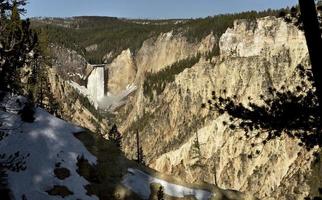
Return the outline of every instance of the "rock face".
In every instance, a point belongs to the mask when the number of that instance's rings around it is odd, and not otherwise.
[[[86,73],[87,62],[85,58],[78,54],[76,51],[68,49],[55,45],[51,45],[50,47],[52,59],[53,59],[53,66],[58,68],[57,69],[57,70],[61,77],[62,77],[66,80],[71,80],[80,84],[84,84],[82,82],[83,77]]]
[[[321,161],[316,159],[313,155],[318,149],[308,151],[303,147],[298,145],[298,141],[285,135],[279,138],[263,144],[262,137],[247,139],[242,129],[233,131],[222,122],[229,120],[229,115],[201,108],[201,104],[211,98],[212,91],[221,96],[234,97],[237,103],[249,104],[248,96],[257,104],[262,104],[260,95],[269,95],[268,91],[270,87],[279,90],[282,86],[293,89],[295,84],[302,82],[297,70],[298,63],[309,69],[309,58],[304,35],[298,28],[274,17],[266,17],[255,21],[239,20],[220,37],[219,43],[220,55],[208,60],[202,57],[196,65],[176,75],[174,81],[167,84],[164,91],[159,95],[155,94],[153,100],[143,95],[143,84],[146,73],[155,73],[178,61],[195,55],[199,53],[206,53],[212,50],[216,44],[216,39],[211,33],[199,43],[189,43],[186,38],[173,32],[165,33],[145,41],[140,50],[136,54],[126,49],[106,67],[108,71],[107,91],[112,94],[117,94],[133,82],[138,88],[135,95],[130,96],[130,101],[121,109],[116,112],[120,129],[123,134],[123,149],[128,157],[133,158],[135,154],[136,141],[133,134],[139,129],[141,141],[147,164],[163,173],[179,176],[189,182],[204,181],[215,184],[224,189],[233,189],[253,195],[261,199],[304,199],[305,196],[318,194],[318,190],[322,185]],[[197,136],[200,144],[200,155],[196,156],[194,145]]]
[[[54,58],[54,62],[58,72],[65,80],[69,80],[74,82],[81,86],[85,86],[89,91],[92,101],[95,102],[103,98],[106,92],[111,95],[116,96],[127,90],[129,86],[134,85],[141,84],[146,73],[151,72],[155,73],[178,61],[195,55],[198,53],[206,53],[213,49],[216,42],[215,38],[212,33],[207,36],[200,43],[191,43],[184,37],[180,34],[173,34],[173,32],[168,32],[160,35],[155,38],[151,38],[144,42],[142,46],[137,53],[130,52],[130,49],[125,50],[110,63],[105,66],[106,73],[99,67],[93,67],[87,63],[85,59],[74,51],[62,47],[52,46],[52,53]],[[107,57],[111,54],[114,52],[110,52]]]
[[[107,130],[107,125],[108,123],[106,119],[100,120],[95,113],[92,113],[90,109],[85,107],[82,99],[75,89],[64,78],[60,77],[60,73],[57,70],[57,68],[48,69],[49,80],[51,87],[51,91],[55,98],[59,100],[59,113],[64,119],[74,123],[82,127],[85,127],[90,130],[94,132],[99,126],[103,130]]]
[[[269,59],[270,57],[278,54],[282,51],[289,50],[289,55],[293,63],[291,65],[301,63],[301,59],[303,58],[298,56],[307,54],[307,49],[305,39],[303,33],[296,28],[292,27],[288,24],[274,19],[274,17],[266,17],[264,19],[252,22],[247,22],[247,20],[238,20],[234,22],[234,27],[227,30],[225,34],[220,39],[220,45],[221,55],[231,57],[247,57],[264,56]]]
[[[273,199],[301,199],[310,194],[318,194],[317,187],[321,185],[319,180],[312,185],[312,180],[316,178],[315,166],[317,162],[312,154],[318,149],[308,151],[303,147],[299,146],[297,140],[286,136],[270,141],[264,145],[261,138],[246,139],[244,132],[240,130],[233,131],[222,123],[228,120],[229,116],[201,109],[201,104],[209,99],[212,91],[222,96],[236,96],[235,101],[247,104],[249,96],[257,103],[261,104],[260,95],[268,95],[268,87],[279,89],[283,86],[292,89],[293,85],[301,80],[296,69],[298,63],[309,68],[309,59],[304,34],[294,26],[274,17],[266,17],[252,22],[241,20],[236,21],[233,28],[227,30],[225,34],[220,38],[220,56],[213,57],[211,62],[201,59],[199,63],[177,75],[174,82],[167,85],[163,93],[151,100],[144,96],[142,87],[138,90],[136,95],[124,110],[128,110],[133,107],[122,124],[122,132],[124,132],[124,150],[130,158],[134,156],[135,140],[133,133],[137,128],[140,132],[141,141],[147,162],[154,168],[162,172],[182,177],[191,182],[197,181],[205,181],[218,184],[221,188],[238,190],[252,194],[258,198]],[[136,60],[143,66],[153,66],[152,72],[160,70],[161,62],[152,54],[156,51],[146,48]],[[192,149],[197,134],[199,139],[201,156],[197,160]],[[165,40],[172,36],[169,34],[161,36]],[[147,64],[156,62],[158,65]],[[143,59],[144,54],[148,57]]]
[[[122,52],[117,58],[113,60],[113,62],[107,66],[108,74],[108,92],[114,94],[120,93],[123,90],[129,85],[134,83],[136,72],[137,71],[135,62],[132,54],[130,50],[131,49],[127,49]]]
[[[216,40],[212,33],[206,37],[199,43],[189,43],[186,38],[179,34],[175,34],[172,32],[162,34],[156,38],[152,38],[144,42],[141,48],[138,52],[135,58],[138,69],[137,78],[141,77],[143,73],[147,72],[151,72],[155,73],[176,62],[183,59],[190,57],[199,53],[205,53],[211,50],[215,44]]]

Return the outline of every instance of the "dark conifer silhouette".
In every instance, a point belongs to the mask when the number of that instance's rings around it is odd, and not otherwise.
[[[10,200],[10,190],[8,188],[8,181],[7,179],[8,177],[5,171],[4,167],[1,166],[1,163],[0,165],[0,195],[1,199],[8,200]]]
[[[322,59],[321,55],[322,49],[322,41],[319,23],[317,15],[316,6],[314,0],[299,0],[299,4],[301,13],[301,18],[303,21],[305,35],[309,52],[311,62],[314,81],[316,88],[317,95],[319,98],[319,104],[322,105]],[[319,108],[320,116],[322,116],[322,106]]]
[[[137,157],[136,159],[137,163],[144,165],[146,164],[145,161],[145,159],[143,158],[145,158],[143,150],[141,144],[140,146],[140,141],[139,132],[138,129],[136,133],[137,147]]]
[[[37,42],[37,35],[32,32],[30,28],[30,23],[28,19],[24,20],[20,20],[20,14],[25,12],[24,6],[26,5],[26,0],[0,0],[0,90],[18,92],[20,87],[19,73],[18,69],[29,63],[34,56],[32,55],[32,51]],[[10,193],[6,185],[6,171],[10,170],[11,171],[17,172],[26,170],[26,165],[25,161],[29,154],[25,155],[21,155],[19,151],[10,155],[0,153],[0,193],[1,199],[10,199]],[[20,112],[22,120],[30,122],[33,121],[33,106],[28,102]],[[7,136],[8,134],[4,132],[1,132],[0,140]],[[2,91],[0,101],[2,101],[6,93]],[[5,112],[7,110],[3,108]],[[0,128],[2,125],[0,122]]]
[[[122,148],[122,136],[121,134],[118,130],[116,125],[114,124],[108,134],[108,139],[111,141],[120,149]]]
[[[18,113],[20,116],[22,121],[25,122],[31,123],[34,122],[35,118],[34,116],[35,112],[35,109],[33,97],[31,93],[32,92],[29,92],[27,102],[26,101],[23,107]]]
[[[164,187],[160,186],[158,191],[157,194],[157,199],[160,200],[164,200],[164,193],[163,188]]]
[[[198,133],[196,133],[196,136],[191,147],[192,158],[195,159],[199,160],[197,161],[199,162],[201,157],[201,153],[199,139]]]
[[[283,86],[279,92],[273,88],[269,88],[269,95],[265,96],[261,94],[260,98],[263,102],[263,105],[258,105],[252,102],[250,97],[248,106],[235,102],[236,97],[225,97],[217,96],[215,92],[212,93],[212,99],[208,101],[209,108],[212,110],[216,110],[221,114],[227,113],[231,116],[229,121],[224,123],[228,125],[231,130],[244,129],[247,138],[254,137],[262,138],[264,143],[272,139],[279,138],[284,132],[291,137],[295,137],[301,140],[300,145],[305,145],[309,149],[322,144],[321,136],[319,108],[319,104],[315,89],[306,84],[313,79],[311,71],[300,65],[296,68],[299,70],[299,75],[303,80],[299,85],[295,86],[296,91],[292,91],[287,89]]]
[[[25,11],[21,6],[25,6],[26,2],[25,0],[18,0],[14,1],[0,0],[0,13],[1,11],[0,20],[0,70],[0,86],[2,90],[7,90],[18,91],[19,87],[19,74],[18,69],[28,63],[33,58],[32,51],[36,44],[38,39],[36,34],[31,31],[30,27],[30,23],[29,19],[21,20],[19,14]]]

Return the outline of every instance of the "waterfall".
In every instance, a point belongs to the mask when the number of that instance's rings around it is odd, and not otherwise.
[[[104,67],[95,67],[89,76],[88,79],[87,87],[89,95],[90,95],[95,102],[97,102],[101,100],[105,95],[105,72]]]
[[[106,77],[109,77],[106,73],[105,67],[102,65],[92,65],[92,71],[88,71],[87,83],[87,87],[82,86],[75,82],[71,81],[69,82],[71,86],[78,90],[81,94],[87,97],[95,107],[97,109],[99,108],[107,110],[113,110],[122,105],[126,102],[126,98],[138,88],[135,85],[131,84],[127,86],[124,90],[117,94],[113,95],[107,92],[107,84]]]

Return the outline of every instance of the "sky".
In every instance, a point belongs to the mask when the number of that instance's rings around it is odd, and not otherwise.
[[[229,13],[251,10],[262,10],[270,8],[280,8],[295,5],[298,0],[29,0],[26,17],[60,17],[83,16],[105,16],[131,18],[156,19],[183,18],[193,18],[211,16],[218,14]]]

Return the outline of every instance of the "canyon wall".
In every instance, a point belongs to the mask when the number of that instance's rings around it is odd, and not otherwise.
[[[247,105],[251,98],[253,103],[262,104],[261,95],[269,96],[268,88],[274,88],[278,90],[283,86],[291,90],[302,81],[296,66],[300,64],[309,69],[310,63],[304,33],[292,24],[286,23],[283,19],[272,17],[268,17],[255,20],[237,20],[220,38],[219,43],[212,32],[199,43],[189,43],[187,39],[180,34],[165,33],[145,41],[139,51],[134,53],[129,50],[125,50],[105,68],[108,70],[107,91],[112,94],[118,94],[130,85],[135,85],[136,92],[126,96],[127,100],[126,105],[115,110],[113,121],[118,124],[123,135],[123,150],[129,158],[135,158],[136,139],[135,132],[139,131],[146,162],[151,167],[163,173],[179,176],[187,182],[203,181],[215,184],[224,189],[232,189],[251,194],[261,199],[302,199],[309,195],[317,195],[321,185],[321,161],[312,154],[321,151],[317,148],[308,151],[305,147],[299,145],[297,139],[289,137],[285,134],[278,138],[263,144],[263,138],[246,138],[243,130],[232,130],[224,122],[229,121],[230,116],[214,111],[203,109],[201,105],[209,100],[213,92],[220,96],[227,97],[234,97],[235,102]],[[210,60],[203,55],[198,63],[176,75],[174,81],[165,83],[165,90],[158,95],[154,93],[153,98],[147,97],[144,93],[143,85],[147,74],[160,72],[172,64],[186,58],[195,56],[198,52],[204,54],[213,50],[218,42],[221,54],[213,56]],[[201,155],[196,158],[193,148],[197,136],[199,141]]]
[[[148,164],[161,172],[181,177],[190,182],[201,181],[217,183],[220,188],[233,189],[252,194],[259,198],[272,199],[301,199],[310,194],[317,194],[319,182],[312,184],[312,180],[316,178],[316,159],[312,154],[319,149],[308,151],[303,147],[298,145],[298,140],[285,135],[262,145],[263,138],[247,139],[243,130],[232,130],[222,122],[230,120],[227,114],[222,115],[217,112],[201,108],[201,104],[210,99],[213,91],[219,96],[234,97],[235,101],[247,105],[249,97],[256,103],[261,104],[260,95],[268,96],[269,87],[279,89],[283,86],[292,89],[296,83],[300,83],[301,79],[297,70],[298,63],[309,69],[309,58],[304,35],[298,28],[274,17],[266,17],[255,21],[237,20],[232,28],[228,29],[220,39],[220,55],[214,57],[209,61],[202,58],[195,66],[182,72],[175,77],[175,81],[168,84],[163,92],[152,100],[144,96],[142,85],[124,110],[129,112],[122,124],[122,131],[124,135],[124,151],[131,157],[135,157],[135,142],[134,131],[139,130],[142,144]],[[201,150],[201,157],[196,160],[192,148],[197,134]]]

